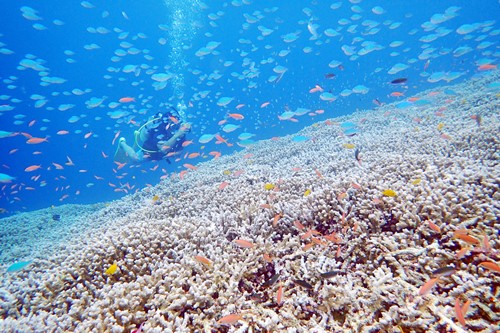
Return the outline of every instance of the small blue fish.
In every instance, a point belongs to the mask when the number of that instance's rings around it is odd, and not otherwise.
[[[16,272],[21,270],[28,266],[28,265],[32,263],[32,261],[20,261],[22,262],[17,262],[11,265],[7,268],[7,272]]]
[[[2,173],[0,173],[0,183],[9,183],[13,181],[14,179],[15,181],[15,177],[13,177],[9,175]]]
[[[292,140],[294,142],[303,142],[309,140],[309,138],[305,136],[298,135],[298,136],[293,137]]]

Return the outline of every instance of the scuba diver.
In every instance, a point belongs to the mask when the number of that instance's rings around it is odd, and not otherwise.
[[[121,137],[118,142],[118,146],[114,156],[114,161],[119,163],[136,162],[141,162],[145,160],[165,160],[170,163],[168,157],[181,150],[186,134],[190,131],[191,127],[190,123],[181,122],[178,112],[174,107],[170,107],[170,110],[164,113],[159,112],[142,125],[138,130],[134,131],[134,143],[133,147],[128,145],[125,138]]]

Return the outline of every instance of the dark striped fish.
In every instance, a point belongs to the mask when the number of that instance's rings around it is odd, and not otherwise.
[[[332,278],[333,277],[337,275],[338,275],[339,272],[337,271],[327,271],[329,272],[320,273],[321,278],[326,279]]]
[[[454,273],[456,270],[454,267],[450,266],[446,266],[437,269],[432,272],[432,275],[435,276],[448,276]]]
[[[307,282],[303,280],[293,280],[294,283],[306,289],[311,289],[309,290],[313,289],[313,286]]]
[[[279,276],[279,274],[277,273],[273,275],[269,280],[265,281],[263,285],[262,286],[266,288],[271,286],[278,280]]]

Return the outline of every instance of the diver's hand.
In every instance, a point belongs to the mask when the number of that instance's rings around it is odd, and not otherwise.
[[[189,123],[182,123],[182,124],[178,132],[179,133],[181,133],[181,135],[187,133],[191,130],[191,124]]]

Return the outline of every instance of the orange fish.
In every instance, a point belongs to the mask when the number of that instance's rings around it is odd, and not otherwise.
[[[279,213],[275,215],[273,221],[272,225],[274,226],[272,227],[276,227],[278,223],[282,216],[282,215],[283,214]]]
[[[218,134],[215,134],[215,138],[217,139],[216,144],[224,143],[229,147],[234,145],[229,143],[228,142],[228,141]]]
[[[437,225],[430,221],[428,221],[428,222],[430,229],[431,229],[436,232],[439,233],[441,233],[441,229]]]
[[[429,58],[424,65],[424,66],[423,70],[426,71],[429,66],[431,61],[430,60]]]
[[[231,314],[221,318],[216,322],[219,324],[233,324],[240,320],[243,320],[242,316],[238,314]]]
[[[74,166],[74,164],[70,157],[68,155],[67,158],[67,163],[66,161],[65,165],[70,166]]]
[[[91,135],[92,137],[93,132],[89,132],[85,134],[84,137],[86,139],[88,139]]]
[[[217,151],[213,151],[209,152],[209,155],[214,156],[214,159],[216,159],[220,157],[221,155],[221,153]]]
[[[262,103],[260,107],[262,108],[266,107],[271,103],[269,102],[265,102],[263,103]]]
[[[61,130],[56,133],[56,134],[60,135],[64,135],[69,134],[69,131],[65,130]]]
[[[310,89],[309,92],[309,93],[322,92],[325,90],[320,86],[319,85],[315,85],[315,87]]]
[[[221,190],[222,190],[230,184],[230,183],[225,181],[221,183],[218,187],[219,192]]]
[[[202,256],[198,255],[194,257],[196,258],[195,259],[199,262],[209,267],[213,266],[212,265],[212,261]]]
[[[232,242],[236,243],[239,247],[246,248],[253,248],[255,246],[252,242],[245,240],[241,239],[237,239]]]
[[[119,99],[119,102],[122,103],[126,103],[135,102],[135,98],[131,97],[123,97]]]
[[[126,164],[127,163],[121,163],[116,161],[114,162],[117,166],[117,170],[119,170],[123,168]]]
[[[404,96],[404,94],[400,92],[393,92],[389,95],[395,97],[400,97]]]
[[[483,64],[485,65],[480,65],[478,68],[478,70],[483,71],[496,69],[497,67],[497,65],[487,64]]]
[[[112,144],[113,146],[116,140],[120,134],[121,131],[120,130],[118,131],[117,132],[114,137],[112,141]]]
[[[307,244],[302,247],[303,251],[307,251],[315,245],[315,243],[313,242],[311,242]]]
[[[464,232],[461,230],[456,230],[453,237],[456,238],[457,238],[470,244],[477,245],[481,244],[480,243],[480,241]]]
[[[298,229],[300,230],[304,230],[305,228],[303,224],[301,223],[299,223],[301,222],[297,220],[293,222],[294,226]]]
[[[188,169],[195,170],[197,170],[197,167],[196,167],[191,164],[185,163],[187,164],[184,164],[182,165]]]
[[[236,110],[237,108],[238,110],[245,106],[245,104],[239,104],[236,106]]]
[[[185,170],[183,170],[179,172],[179,176],[181,180],[182,180],[187,173],[189,171]]]
[[[281,283],[280,284],[280,285],[277,292],[276,300],[278,305],[281,305],[283,301],[283,287]]]
[[[193,143],[193,141],[191,140],[187,140],[189,141],[185,141],[182,143],[182,147],[185,147]]]
[[[52,165],[54,165],[56,169],[60,170],[64,169],[62,165],[56,163],[52,163]]]
[[[39,144],[44,142],[48,142],[48,137],[43,138],[31,137],[25,142],[28,144]]]
[[[236,120],[243,120],[244,118],[245,117],[241,114],[237,113],[228,113],[228,116]]]
[[[457,318],[457,319],[462,326],[466,326],[466,323],[463,311],[462,310],[458,296],[455,301],[455,310]]]
[[[424,296],[428,294],[431,290],[437,283],[438,282],[440,277],[439,276],[435,278],[432,278],[428,281],[421,287],[419,291],[419,295]]]
[[[200,156],[200,153],[196,152],[192,153],[188,154],[188,156],[186,156],[190,159],[195,158]]]
[[[29,166],[25,168],[25,172],[31,172],[37,170],[41,168],[41,165],[33,165]]]
[[[470,249],[469,247],[465,247],[461,249],[455,254],[455,258],[457,259],[460,259],[464,257]]]
[[[500,266],[492,262],[485,261],[480,263],[479,266],[482,266],[494,272],[500,273]]]

